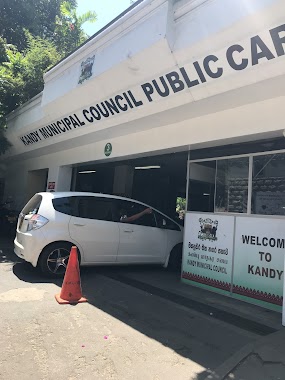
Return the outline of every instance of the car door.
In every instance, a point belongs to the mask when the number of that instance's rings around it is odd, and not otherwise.
[[[80,196],[77,200],[77,209],[71,218],[69,224],[69,230],[71,238],[79,243],[83,251],[82,256],[82,263],[116,263],[119,244],[119,230],[118,223],[113,220],[113,204],[111,198],[88,196]]]
[[[162,263],[165,261],[166,247],[167,240],[165,231],[157,227],[154,213],[144,215],[133,222],[124,222],[124,216],[130,216],[135,215],[146,209],[147,207],[141,204],[135,202],[122,200],[115,200],[120,237],[120,240],[117,261],[121,263]]]
[[[155,215],[157,224],[159,228],[164,229],[167,235],[167,247],[166,249],[169,254],[174,246],[175,247],[178,244],[183,242],[183,228],[173,221],[166,216],[156,211],[155,210]]]

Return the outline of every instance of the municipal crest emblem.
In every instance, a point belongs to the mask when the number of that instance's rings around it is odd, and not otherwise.
[[[78,84],[84,83],[83,82],[93,76],[92,70],[95,58],[95,55],[91,57],[89,57],[84,61],[81,64],[81,72],[78,82]]]
[[[212,220],[211,218],[207,218],[203,219],[204,218],[199,218],[200,227],[200,231],[198,233],[198,238],[202,240],[206,240],[215,241],[217,240],[216,232],[217,234],[218,221],[216,220]]]

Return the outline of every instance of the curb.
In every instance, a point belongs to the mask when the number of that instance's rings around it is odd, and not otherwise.
[[[255,347],[256,347],[256,342],[250,343],[246,345],[229,358],[204,379],[205,380],[222,380],[235,368],[253,352]],[[262,341],[262,337],[261,339],[257,341],[257,342]]]
[[[280,342],[282,343],[284,339],[285,330],[280,329],[280,330],[272,334],[260,338],[255,341],[248,344],[243,347],[229,358],[223,363],[204,378],[204,380],[224,380],[227,375],[238,367],[241,363],[245,361],[247,357],[251,354],[256,354],[260,356],[261,360],[268,363],[273,364],[283,363],[283,359],[281,362],[277,357],[280,350]],[[265,358],[262,352],[263,348],[271,346],[270,353],[265,354]],[[274,357],[276,357],[276,361],[272,361]]]

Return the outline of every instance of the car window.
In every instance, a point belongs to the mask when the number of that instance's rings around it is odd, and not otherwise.
[[[25,206],[22,211],[22,212],[24,215],[28,215],[37,214],[42,201],[42,196],[38,194],[35,194]]]
[[[163,215],[157,212],[155,212],[156,222],[157,220],[157,226],[161,228],[171,230],[180,231],[180,230],[179,226],[170,219]]]
[[[78,197],[64,197],[60,198],[56,198],[52,200],[52,203],[55,210],[62,213],[69,215],[75,216],[77,215],[76,206],[76,201]]]
[[[137,218],[136,220],[132,221],[127,221],[127,218],[138,214],[145,210],[148,207],[137,203],[129,201],[119,200],[114,200],[116,207],[116,220],[119,222],[152,227],[156,227],[156,221],[153,213],[147,214],[145,214]]]
[[[112,203],[112,199],[88,196],[78,197],[78,216],[82,218],[101,220],[108,221],[113,221]]]

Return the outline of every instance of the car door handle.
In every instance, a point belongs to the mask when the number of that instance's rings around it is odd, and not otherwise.
[[[134,231],[132,230],[124,230],[124,232],[131,233]]]
[[[86,225],[84,224],[78,223],[74,223],[74,226],[78,226],[81,227]]]

